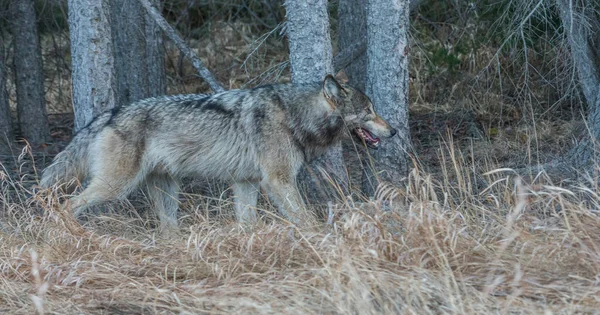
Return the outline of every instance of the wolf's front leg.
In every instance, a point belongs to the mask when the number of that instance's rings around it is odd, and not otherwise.
[[[278,207],[280,214],[294,224],[300,226],[314,226],[317,222],[315,216],[308,211],[295,184],[295,179],[291,178],[290,180],[279,178],[267,178],[263,183],[263,184]]]
[[[150,174],[145,180],[148,195],[154,210],[160,220],[161,230],[178,228],[177,214],[179,205],[178,202],[179,186],[177,181],[168,174]]]
[[[236,217],[238,221],[243,224],[253,224],[257,221],[256,208],[258,197],[258,191],[259,187],[258,183],[246,182],[237,182],[233,184],[234,198],[234,205],[236,213]]]

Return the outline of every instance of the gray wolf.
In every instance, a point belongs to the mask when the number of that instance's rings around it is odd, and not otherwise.
[[[260,186],[266,191],[277,206],[282,216],[294,224],[302,225],[316,223],[313,215],[308,213],[296,186],[296,176],[302,166],[325,152],[335,143],[346,137],[354,137],[358,142],[371,148],[380,146],[380,137],[392,137],[397,131],[376,114],[368,96],[329,75],[324,80],[311,84],[277,84],[248,89],[232,90],[210,95],[181,95],[156,97],[142,100],[104,112],[76,134],[66,149],[57,155],[50,166],[44,170],[39,186],[46,188],[59,184],[71,191],[75,183],[88,180],[88,184],[81,193],[67,201],[76,218],[89,206],[116,199],[127,197],[134,189],[145,188],[163,227],[177,226],[179,180],[183,177],[198,176],[230,181],[233,187],[236,217],[239,222],[250,223],[257,221],[255,209]]]

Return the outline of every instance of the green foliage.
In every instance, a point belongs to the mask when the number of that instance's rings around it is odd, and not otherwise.
[[[428,47],[427,49],[429,53],[429,59],[431,63],[428,69],[432,72],[436,71],[436,69],[441,67],[447,69],[451,73],[455,73],[456,68],[461,64],[458,54],[453,50],[449,50],[446,48],[435,44]]]
[[[529,47],[536,45],[558,34],[561,24],[560,18],[557,11],[548,4],[552,2],[526,1],[505,1],[485,1],[478,20],[482,21],[491,26],[483,35],[489,38],[490,43],[495,46],[503,45],[503,51],[507,51],[515,47],[520,47],[524,44]]]
[[[436,71],[445,70],[452,74],[461,68],[465,54],[479,55],[481,49],[489,50],[490,47],[499,47],[501,54],[514,53],[514,49],[530,48],[541,48],[560,33],[561,22],[557,12],[548,1],[543,2],[526,0],[519,1],[505,0],[497,0],[469,1],[465,0],[447,1],[426,0],[419,8],[413,18],[412,25],[423,49],[426,53],[428,58],[430,71]]]

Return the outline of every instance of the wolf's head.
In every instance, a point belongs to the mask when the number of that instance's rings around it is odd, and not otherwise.
[[[388,138],[393,136],[398,132],[392,127],[374,111],[373,105],[368,96],[356,89],[340,80],[336,80],[333,76],[327,75],[323,82],[323,92],[326,99],[331,106],[339,110],[349,133],[357,139],[360,143],[374,149],[378,149],[380,142],[380,137]]]

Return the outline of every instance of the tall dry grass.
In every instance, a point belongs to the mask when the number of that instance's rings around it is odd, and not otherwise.
[[[241,314],[565,314],[596,313],[600,306],[600,245],[599,190],[597,186],[583,182],[560,187],[541,174],[527,184],[507,170],[496,169],[483,174],[466,165],[460,151],[440,149],[440,156],[447,166],[439,179],[415,167],[401,188],[381,185],[373,202],[348,201],[333,208],[333,223],[301,231],[276,220],[245,229],[230,220],[216,220],[197,209],[188,212],[180,230],[165,236],[146,226],[141,218],[113,215],[98,216],[83,226],[60,210],[55,192],[32,192],[2,171],[0,238],[0,314],[45,314],[149,314],[153,313],[208,314],[234,313]],[[475,177],[488,183],[487,187],[476,189]]]

